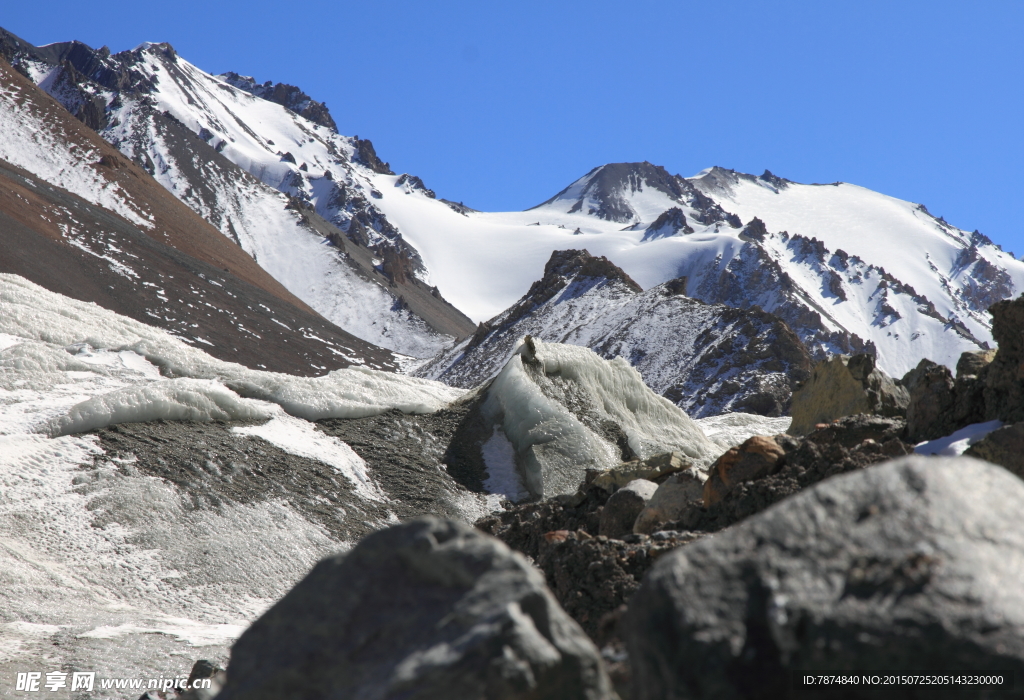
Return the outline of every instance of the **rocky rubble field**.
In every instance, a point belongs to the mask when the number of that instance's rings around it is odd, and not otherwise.
[[[996,670],[1024,680],[1024,534],[1018,524],[1024,505],[1024,453],[1018,447],[1024,427],[1024,386],[1015,371],[1024,363],[1024,298],[992,307],[999,352],[964,354],[956,376],[926,360],[899,381],[884,376],[867,355],[823,362],[794,394],[793,434],[752,437],[722,453],[705,472],[683,453],[667,453],[588,471],[577,492],[515,505],[477,521],[475,531],[452,521],[422,518],[368,536],[349,554],[325,559],[236,643],[221,697],[499,698],[792,698],[794,671]],[[1017,697],[1020,689],[945,687],[926,697]],[[879,697],[876,688],[848,686],[842,698]],[[886,697],[921,698],[920,688],[905,686]],[[831,691],[802,690],[800,697],[838,697]]]

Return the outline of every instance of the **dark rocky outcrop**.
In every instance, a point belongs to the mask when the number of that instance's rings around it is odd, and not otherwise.
[[[680,233],[688,234],[694,232],[693,228],[687,224],[685,215],[681,209],[677,207],[672,207],[664,212],[652,223],[646,228],[642,241],[647,241],[676,235]]]
[[[281,105],[315,123],[326,127],[336,132],[337,127],[325,103],[316,101],[296,86],[269,81],[259,84],[252,77],[242,76],[233,72],[227,72],[219,77],[234,86],[256,96]]]
[[[994,430],[979,441],[973,444],[965,451],[963,455],[978,458],[1004,467],[1024,480],[1024,423],[1016,423]]]
[[[673,280],[644,291],[626,273],[605,258],[593,256],[583,249],[553,252],[540,279],[509,309],[482,325],[470,339],[437,356],[414,373],[468,389],[496,376],[521,338],[528,335],[547,341],[586,346],[606,359],[621,357],[637,368],[651,388],[697,418],[732,411],[782,416],[788,411],[792,384],[807,378],[811,363],[806,348],[782,320],[757,308],[745,310],[707,304],[685,297],[686,280]]]
[[[972,459],[910,457],[825,482],[728,531],[671,552],[658,561],[631,602],[623,624],[633,667],[633,699],[694,698],[743,699],[795,697],[790,670],[908,670],[1001,669],[1021,677],[1024,667],[1024,590],[1018,584],[1024,563],[1024,540],[1017,525],[1024,503],[1024,484],[1004,470]],[[799,697],[877,698],[877,687],[849,686],[801,692]],[[919,698],[920,688],[904,687],[885,697]],[[990,697],[1017,697],[1018,689],[986,689]],[[926,697],[979,697],[956,690]]]
[[[989,308],[993,321],[993,334],[998,350],[964,353],[959,360],[955,380],[948,369],[925,359],[902,380],[910,392],[911,404],[908,410],[908,439],[915,441],[932,439],[946,435],[973,423],[995,420],[1011,423],[1024,422],[1024,374],[1020,369],[1024,364],[1024,296],[1017,299],[1000,301]]]
[[[369,139],[360,139],[356,136],[352,139],[356,150],[356,160],[373,171],[382,174],[394,175],[388,163],[382,161],[377,155],[372,143]]]
[[[948,367],[923,358],[918,365],[903,378],[903,383],[909,391],[909,402],[907,410],[908,440],[914,443],[937,438],[954,432],[959,427],[955,415],[954,379]]]
[[[977,378],[984,386],[984,416],[986,420],[998,419],[1007,422],[1018,422],[1024,420],[1024,375],[1021,370],[1024,360],[1024,295],[1014,300],[1004,300],[993,305],[989,310],[993,318],[993,337],[999,347],[990,365],[978,371]]]
[[[811,377],[793,393],[792,408],[793,422],[788,432],[793,435],[804,435],[814,430],[816,425],[854,414],[869,414],[887,417],[906,416],[909,397],[907,390],[875,366],[875,359],[870,353],[851,356],[840,356],[818,363],[811,372]]]
[[[349,697],[444,699],[478,697],[541,700],[609,700],[615,696],[595,646],[556,603],[539,573],[503,544],[458,522],[425,517],[372,534],[348,553],[327,558],[246,631],[233,647],[227,684],[218,698]]]
[[[773,439],[785,454],[776,460],[777,453],[763,447],[744,456],[739,448],[735,448],[738,457],[746,456],[748,460],[737,460],[740,464],[749,463],[753,468],[754,478],[734,482],[720,498],[699,509],[691,509],[679,520],[661,525],[666,529],[702,531],[716,531],[745,519],[792,495],[831,476],[858,470],[885,460],[911,453],[912,447],[901,440],[905,427],[904,420],[859,414],[844,418],[822,427],[803,438],[779,435]]]

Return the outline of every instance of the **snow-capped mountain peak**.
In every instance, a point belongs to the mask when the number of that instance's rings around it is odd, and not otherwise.
[[[645,290],[674,279],[692,298],[744,308],[758,307],[781,317],[797,332],[814,357],[864,351],[876,353],[880,368],[899,376],[925,356],[953,366],[961,352],[985,347],[992,339],[986,309],[994,301],[1024,292],[1024,265],[980,236],[957,229],[920,206],[849,184],[804,185],[765,171],[760,177],[715,167],[687,179],[650,163],[615,163],[597,167],[539,206],[522,212],[483,213],[439,199],[414,175],[396,175],[366,140],[338,135],[328,121],[305,118],[303,111],[324,106],[293,86],[261,83],[236,73],[215,77],[191,65],[163,43],[113,55],[77,44],[14,48],[9,34],[0,43],[20,67],[85,121],[246,250],[309,305],[366,340],[421,357],[432,355],[454,338],[470,336],[474,322],[492,319],[525,295],[554,250],[585,248],[619,266]],[[262,235],[268,221],[295,237]],[[244,181],[227,166],[244,171],[260,182]],[[352,271],[358,249],[366,264]],[[190,166],[199,151],[207,166]]]
[[[127,156],[144,167],[157,181],[239,245],[287,288],[321,314],[364,340],[414,357],[427,357],[472,331],[474,325],[425,281],[428,275],[417,253],[373,203],[380,195],[370,178],[390,171],[367,140],[339,135],[326,107],[292,85],[262,83],[231,73],[216,78],[186,61],[168,44],[150,43],[113,55],[74,41],[38,49],[6,33],[0,41],[11,62]]]
[[[643,223],[650,224],[657,220],[662,213],[672,208],[685,207],[697,221],[709,225],[721,222],[736,228],[740,226],[739,220],[723,211],[705,198],[684,178],[671,175],[662,167],[645,161],[641,163],[613,163],[597,167],[547,201],[529,211],[542,211],[548,210],[572,214],[579,213],[614,223],[636,225]]]

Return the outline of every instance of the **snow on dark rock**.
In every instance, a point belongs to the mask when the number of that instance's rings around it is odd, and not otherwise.
[[[606,259],[592,256],[586,251],[571,250],[553,252],[541,280],[534,283],[527,294],[504,313],[480,326],[475,335],[416,370],[418,375],[463,387],[474,386],[496,375],[523,336],[589,347],[604,358],[622,357],[640,371],[647,385],[696,417],[733,411],[777,416],[788,412],[792,383],[806,377],[811,364],[801,343],[786,325],[768,313],[707,304],[685,296],[685,281],[672,281],[644,292],[627,274]]]
[[[646,228],[642,241],[676,235],[681,232],[684,233],[693,233],[694,229],[687,224],[685,214],[677,206],[667,210]]]
[[[256,82],[254,78],[237,74],[232,71],[218,76],[234,86],[256,96],[281,105],[314,123],[319,124],[336,132],[337,127],[325,103],[314,100],[298,87],[282,83],[274,83],[270,81],[260,84]]]

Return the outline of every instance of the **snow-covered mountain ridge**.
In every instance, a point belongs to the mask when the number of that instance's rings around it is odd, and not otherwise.
[[[215,78],[184,61],[167,44],[148,44],[114,55],[74,42],[35,48],[7,33],[4,48],[12,63],[132,160],[142,165],[157,181],[240,246],[281,283],[322,315],[366,341],[409,355],[426,358],[472,330],[472,323],[413,273],[423,271],[415,253],[372,205],[372,188],[361,186],[361,172],[388,171],[377,159],[369,142],[337,135],[325,107],[290,86],[259,86],[237,75]],[[296,108],[322,123],[313,122],[289,109]],[[311,221],[310,212],[324,220]]]
[[[645,289],[683,277],[685,294],[701,301],[767,310],[787,321],[817,359],[835,353],[874,352],[882,369],[898,377],[926,356],[952,366],[962,352],[987,346],[992,340],[986,309],[994,301],[1024,292],[1024,265],[980,235],[956,229],[920,206],[849,184],[802,185],[766,172],[758,177],[714,167],[687,179],[646,162],[600,165],[542,204],[524,212],[481,212],[437,198],[418,177],[393,173],[368,141],[337,135],[326,107],[293,86],[267,84],[233,73],[215,78],[183,60],[166,44],[149,44],[115,55],[74,43],[14,52],[19,66],[87,123],[95,122],[102,135],[149,169],[166,186],[252,254],[292,291],[344,328],[372,342],[425,358],[472,330],[453,308],[438,315],[423,305],[442,297],[478,323],[496,317],[525,294],[553,251],[582,248],[611,260]],[[323,244],[332,238],[311,233],[295,212],[303,206],[343,232],[346,240],[370,252],[360,275]],[[222,165],[210,170],[220,158],[260,181],[253,184]],[[265,235],[267,221],[294,238]],[[282,200],[270,188],[291,198],[292,209],[282,214]]]
[[[738,411],[773,416],[788,414],[792,385],[807,378],[811,364],[803,344],[783,322],[767,312],[707,304],[681,295],[681,281],[671,281],[645,291],[606,259],[591,256],[585,251],[556,251],[545,267],[544,275],[516,305],[484,325],[470,338],[439,355],[416,371],[417,375],[468,389],[496,376],[523,337],[587,347],[606,359],[622,357],[639,370],[646,384],[696,418]]]
[[[187,342],[200,344],[217,356],[256,367],[301,374],[320,373],[354,363],[394,370],[399,364],[390,352],[349,335],[314,312],[279,283],[242,250],[69,113],[55,100],[0,59],[0,215],[0,272],[18,274],[50,289],[168,330]]]
[[[991,344],[989,304],[1024,292],[1024,265],[980,234],[964,232],[929,214],[925,208],[852,185],[801,185],[767,174],[757,177],[714,168],[693,178],[676,177],[649,163],[602,165],[550,200],[526,212],[460,214],[423,195],[395,196],[385,184],[391,176],[375,176],[383,196],[378,205],[419,251],[442,292],[475,319],[487,320],[510,306],[528,289],[552,250],[586,247],[591,254],[609,258],[645,289],[683,277],[685,293],[694,299],[744,308],[760,307],[781,317],[795,330],[817,359],[833,353],[875,352],[884,371],[899,377],[925,357],[953,366],[961,353]]]

